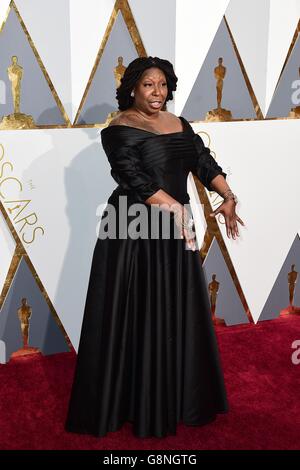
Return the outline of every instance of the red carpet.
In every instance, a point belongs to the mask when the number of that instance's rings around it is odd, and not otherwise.
[[[154,438],[139,439],[131,435],[131,423],[125,423],[121,429],[102,438],[77,435],[65,432],[63,427],[76,356],[70,352],[46,357],[32,356],[18,358],[5,365],[0,365],[0,449],[129,449],[144,449],[149,450],[166,449],[300,449],[300,365],[294,365],[291,360],[293,341],[300,340],[300,315],[287,315],[276,320],[262,322],[257,325],[222,328],[217,330],[218,338],[231,410],[227,415],[220,415],[216,421],[203,427],[189,427],[182,424],[178,424],[177,435],[162,439]]]

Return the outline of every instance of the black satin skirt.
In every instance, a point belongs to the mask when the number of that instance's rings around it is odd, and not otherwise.
[[[116,431],[127,421],[132,422],[132,433],[138,437],[162,437],[176,434],[177,423],[182,422],[187,425],[203,425],[215,419],[217,414],[228,412],[228,405],[222,370],[214,328],[212,321],[205,277],[198,252],[187,249],[184,240],[176,237],[168,239],[98,238],[94,250],[86,300],[75,372],[65,427],[66,431],[103,436],[110,431]],[[171,216],[170,225],[175,224]]]

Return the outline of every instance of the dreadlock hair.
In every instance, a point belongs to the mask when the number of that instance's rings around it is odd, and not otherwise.
[[[116,98],[118,102],[118,108],[120,111],[124,111],[132,106],[134,102],[134,97],[131,96],[131,92],[139,79],[147,68],[154,67],[160,68],[164,73],[166,78],[168,93],[164,104],[161,110],[166,110],[166,102],[173,99],[173,91],[175,91],[177,87],[177,83],[178,79],[174,72],[173,65],[167,60],[156,57],[148,56],[150,57],[140,57],[135,59],[128,65],[120,82],[120,86],[116,89]]]

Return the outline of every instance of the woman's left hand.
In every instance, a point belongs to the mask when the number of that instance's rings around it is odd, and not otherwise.
[[[211,217],[215,217],[217,214],[222,213],[225,219],[226,229],[228,238],[230,238],[230,233],[232,234],[232,238],[235,239],[235,236],[239,236],[237,221],[242,225],[245,226],[244,222],[240,218],[235,211],[236,202],[232,199],[228,199],[222,203],[217,209],[210,214]]]

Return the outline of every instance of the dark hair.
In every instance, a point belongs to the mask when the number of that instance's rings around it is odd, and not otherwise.
[[[134,97],[130,96],[132,90],[143,73],[147,68],[154,67],[160,68],[164,72],[167,83],[168,93],[163,108],[164,109],[167,101],[173,99],[173,91],[175,91],[177,87],[177,83],[178,79],[174,72],[173,65],[167,60],[156,57],[148,56],[150,57],[140,57],[135,59],[128,65],[120,82],[120,86],[116,89],[116,98],[118,102],[118,108],[120,111],[124,111],[132,106],[134,101]]]

